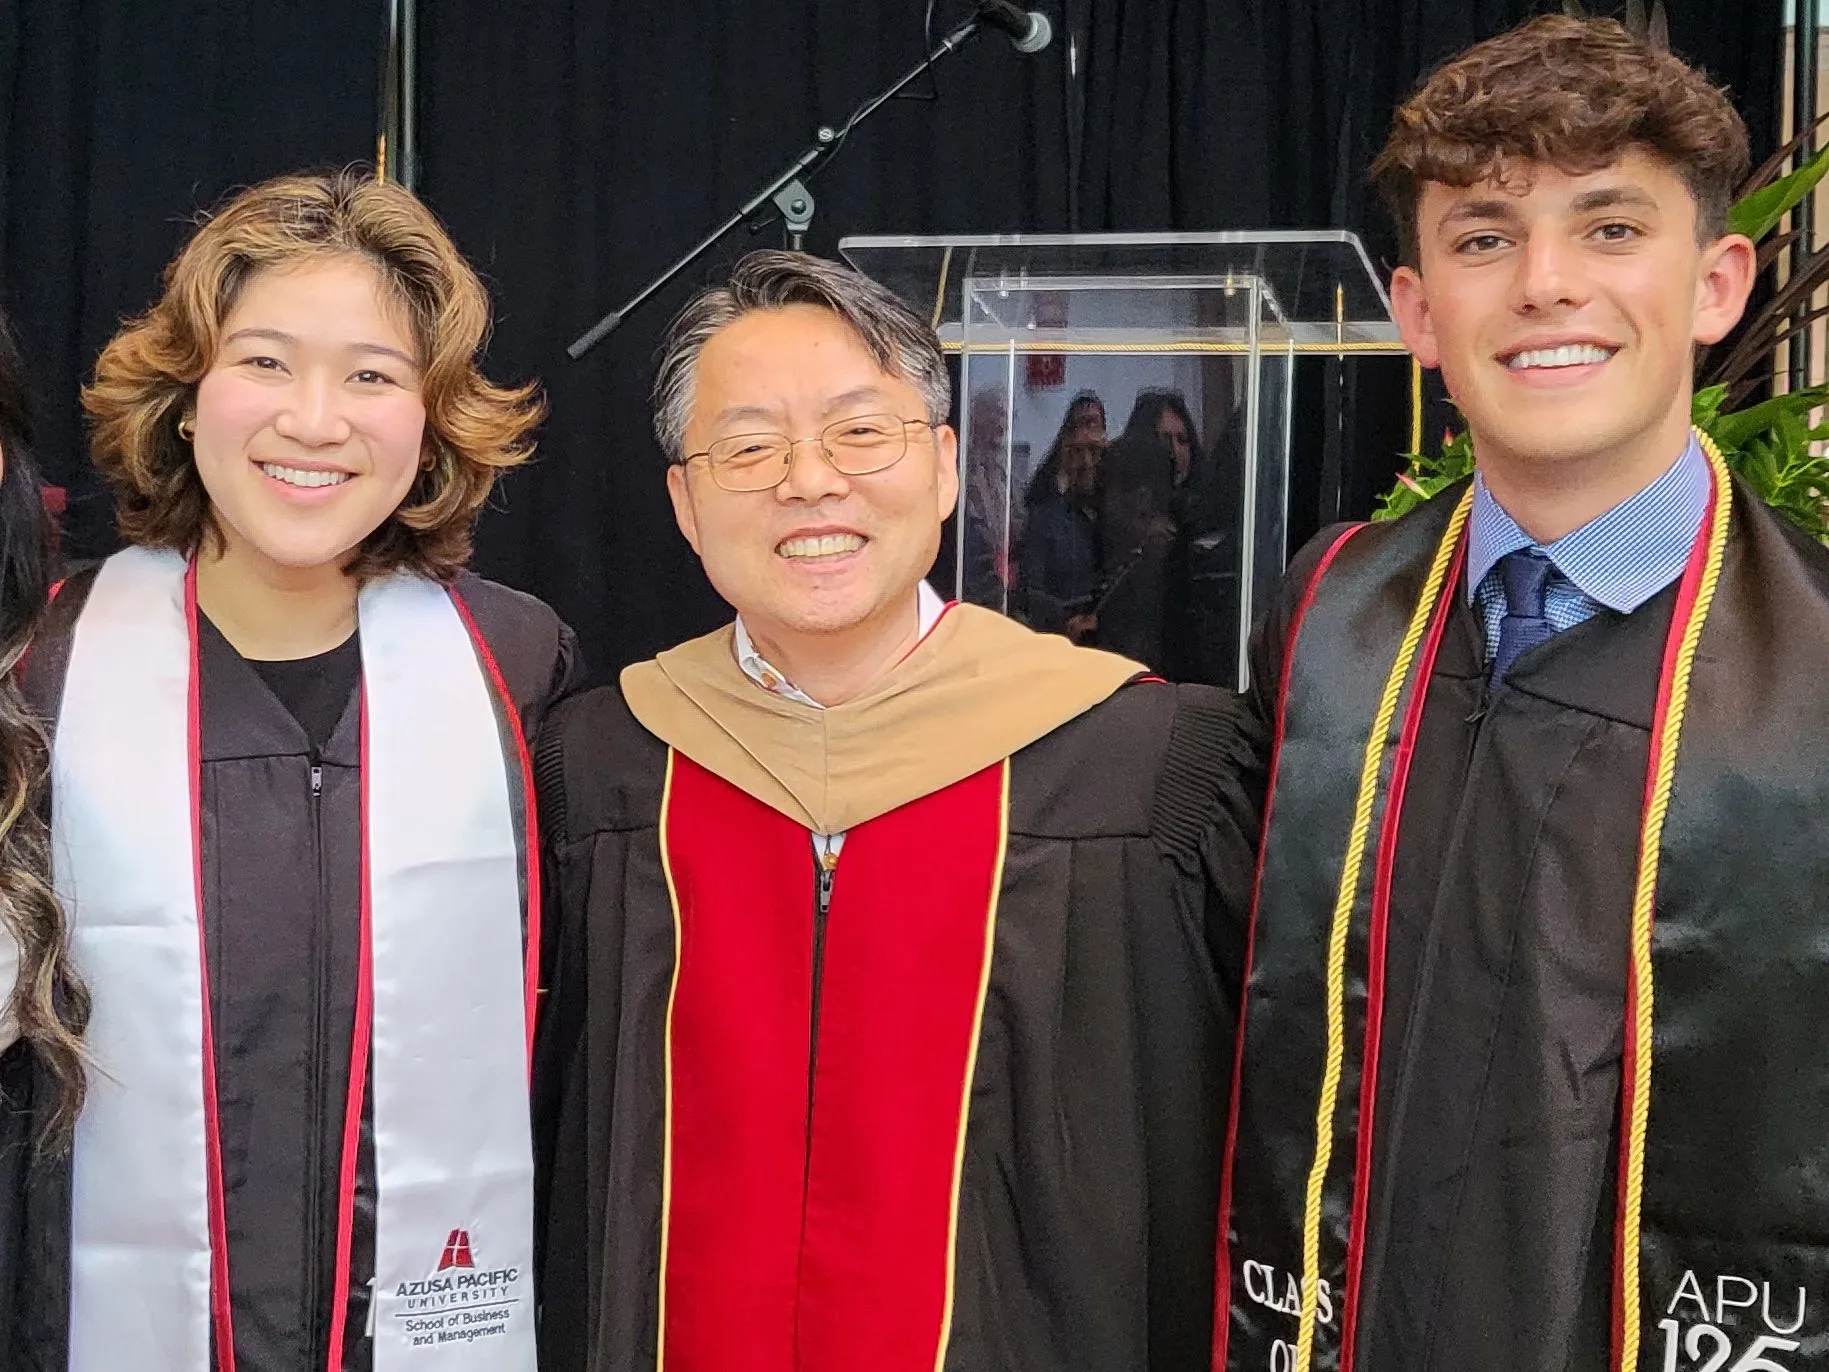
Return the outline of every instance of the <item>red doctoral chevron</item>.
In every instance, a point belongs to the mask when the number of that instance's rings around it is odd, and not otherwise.
[[[439,1272],[454,1268],[470,1269],[474,1267],[471,1251],[470,1238],[468,1231],[464,1229],[452,1229],[442,1251],[437,1269]]]

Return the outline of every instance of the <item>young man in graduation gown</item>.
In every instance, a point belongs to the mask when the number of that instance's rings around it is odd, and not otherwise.
[[[1424,366],[1438,367],[1473,436],[1477,474],[1396,523],[1327,532],[1298,559],[1257,644],[1251,695],[1271,771],[1226,1184],[1216,1367],[1507,1372],[1820,1368],[1829,1356],[1829,1086],[1819,1024],[1829,989],[1829,555],[1760,504],[1690,427],[1693,348],[1721,339],[1740,316],[1755,268],[1752,244],[1725,230],[1726,206],[1748,163],[1743,124],[1701,74],[1608,21],[1537,20],[1451,61],[1403,107],[1377,169],[1410,247],[1391,294],[1406,341]]]
[[[1139,680],[1137,665],[939,598],[922,583],[957,491],[947,375],[933,330],[890,293],[847,269],[797,254],[757,253],[687,308],[670,333],[655,392],[677,522],[739,618],[556,710],[536,754],[558,915],[535,1083],[544,1155],[542,1367],[555,1372],[804,1372],[1205,1368],[1210,1349],[1212,1252],[1235,970],[1215,966],[1208,935],[1225,924],[1209,873],[1249,867],[1249,845],[1227,806],[1233,704],[1222,694]]]

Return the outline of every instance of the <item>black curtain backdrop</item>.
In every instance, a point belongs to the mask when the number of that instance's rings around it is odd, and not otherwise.
[[[438,0],[420,5],[420,187],[493,288],[499,316],[488,365],[502,379],[543,378],[552,408],[536,463],[506,481],[479,534],[479,569],[548,598],[577,628],[600,675],[718,623],[725,613],[672,524],[645,401],[658,336],[687,293],[748,247],[779,243],[779,231],[739,232],[578,364],[563,346],[717,223],[812,137],[915,61],[923,49],[922,0],[606,5],[600,0]],[[812,186],[819,208],[808,246],[830,253],[842,234],[1349,226],[1365,235],[1375,263],[1392,260],[1391,234],[1363,181],[1395,102],[1436,61],[1557,1],[1553,0],[1033,0],[1056,22],[1057,42],[1039,57],[1022,57],[994,32],[934,69],[931,100],[898,100],[874,117]],[[75,389],[117,317],[143,306],[188,217],[234,186],[283,170],[373,157],[382,12],[379,0],[303,0],[251,8],[187,0],[0,0],[0,299],[21,330],[45,403],[42,450],[48,471],[77,497],[69,534],[77,552],[105,550],[107,513],[83,457]],[[1782,64],[1779,0],[1670,0],[1674,46],[1734,89],[1759,151],[1775,146]],[[1366,361],[1357,375],[1354,437],[1344,464],[1348,513],[1364,514],[1408,434],[1408,369],[1399,361]],[[1292,540],[1313,529],[1318,495],[1319,422],[1298,435]],[[964,0],[937,0],[933,31],[943,32],[968,12]]]

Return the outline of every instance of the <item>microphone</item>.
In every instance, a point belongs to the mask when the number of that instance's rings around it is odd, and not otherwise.
[[[1036,54],[1048,47],[1053,36],[1051,23],[1042,12],[1025,10],[1009,0],[978,0],[978,16],[981,22],[998,29],[1010,37],[1017,51],[1026,55]]]

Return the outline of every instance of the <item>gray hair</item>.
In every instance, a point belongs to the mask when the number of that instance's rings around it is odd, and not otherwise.
[[[951,386],[937,334],[926,321],[884,286],[847,266],[803,253],[767,249],[746,254],[735,266],[726,285],[704,290],[689,302],[674,321],[664,341],[652,393],[655,433],[670,463],[682,462],[699,356],[710,339],[734,321],[753,311],[806,303],[827,309],[851,327],[883,370],[912,384],[921,394],[930,423],[945,423],[950,412]]]

